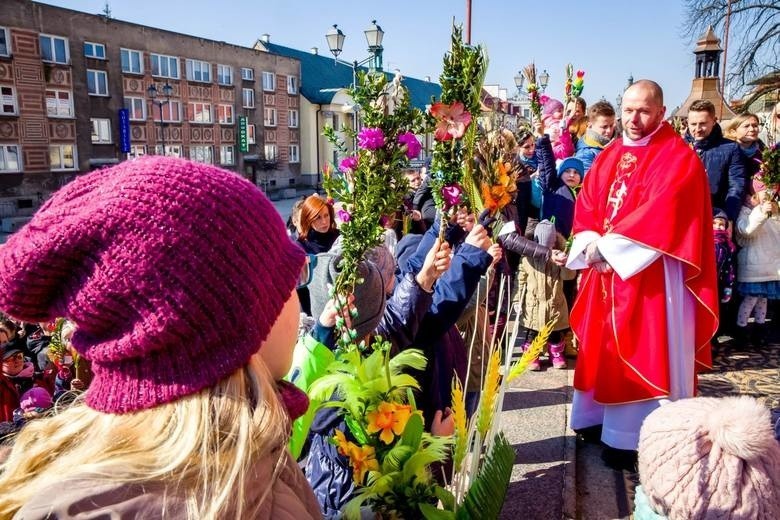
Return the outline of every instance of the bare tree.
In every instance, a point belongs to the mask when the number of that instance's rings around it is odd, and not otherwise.
[[[682,28],[684,36],[690,37],[693,42],[711,25],[722,35],[730,5],[729,36],[727,62],[727,78],[734,91],[744,91],[751,82],[762,76],[780,71],[780,0],[683,0],[686,12],[686,19]]]

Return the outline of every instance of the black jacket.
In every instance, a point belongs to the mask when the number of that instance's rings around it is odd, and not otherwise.
[[[743,154],[740,150],[738,144],[724,137],[719,125],[715,125],[709,136],[696,142],[688,132],[685,138],[692,146],[703,163],[708,177],[713,207],[723,209],[732,222],[736,221],[741,207],[746,187],[747,176]]]

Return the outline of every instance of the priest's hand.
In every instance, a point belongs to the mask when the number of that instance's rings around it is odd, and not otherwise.
[[[607,274],[613,272],[613,269],[606,260],[601,262],[598,262],[591,264],[591,267],[595,269],[598,272],[602,274]]]
[[[587,245],[584,252],[585,256],[585,260],[588,265],[592,265],[599,262],[605,262],[605,259],[599,250],[596,241],[594,241]]]

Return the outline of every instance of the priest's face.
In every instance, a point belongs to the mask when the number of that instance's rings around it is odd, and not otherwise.
[[[640,84],[635,84],[627,89],[622,99],[622,122],[625,135],[634,141],[647,136],[656,130],[663,120],[665,112],[665,108],[655,92],[650,88]]]

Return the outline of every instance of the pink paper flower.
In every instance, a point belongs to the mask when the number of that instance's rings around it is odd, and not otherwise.
[[[351,219],[351,214],[346,210],[342,208],[341,208],[336,212],[337,217],[342,223],[346,223],[350,221]]]
[[[439,102],[432,105],[430,111],[431,115],[437,120],[434,136],[437,141],[448,141],[454,138],[459,139],[463,137],[466,129],[471,121],[471,114],[465,110],[463,103],[456,101],[449,105]]]
[[[375,150],[385,145],[385,137],[381,128],[374,128],[368,127],[361,130],[358,135],[358,145],[362,148],[370,150]]]
[[[583,78],[585,74],[586,73],[582,70],[578,70],[576,74],[576,77],[579,78]]]
[[[539,98],[539,103],[542,105],[546,104],[550,99],[550,97],[544,94],[542,94]]]
[[[353,171],[357,169],[358,163],[358,156],[353,155],[346,157],[340,162],[339,166],[339,170],[344,173]]]
[[[461,204],[463,201],[463,189],[459,184],[455,183],[443,187],[441,190],[442,198],[445,203],[445,209],[448,209],[457,205]]]
[[[407,147],[406,152],[406,156],[408,159],[412,159],[416,158],[419,154],[421,150],[421,145],[414,133],[408,131],[404,133],[399,135],[397,139],[399,143]]]

